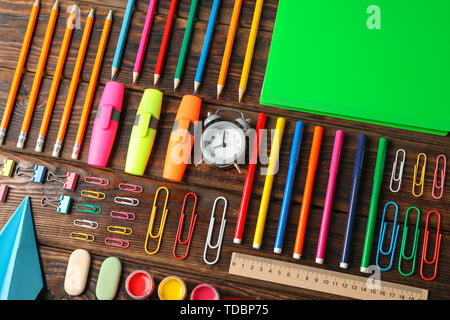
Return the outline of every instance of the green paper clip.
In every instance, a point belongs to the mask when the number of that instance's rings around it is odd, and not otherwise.
[[[411,207],[407,209],[405,217],[401,247],[399,256],[398,269],[399,273],[404,276],[407,277],[411,276],[414,272],[415,268],[415,264],[418,245],[420,232],[419,226],[420,220],[420,210],[416,207]],[[414,239],[414,243],[411,255],[407,257],[405,255],[405,249],[408,229],[407,224],[410,209],[415,209],[417,212],[417,218],[416,222]],[[408,260],[408,261],[412,260],[412,270],[408,273],[404,273],[401,268],[402,259]]]
[[[97,214],[99,214],[102,212],[102,208],[94,205],[86,204],[78,204],[76,207],[77,210],[81,212]]]
[[[12,175],[15,163],[15,161],[13,160],[5,159],[3,164],[0,167],[1,168],[0,175],[2,176],[11,177]]]

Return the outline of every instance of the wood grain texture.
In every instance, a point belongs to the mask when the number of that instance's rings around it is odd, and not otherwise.
[[[96,242],[88,244],[67,238],[70,232],[74,230],[73,219],[86,216],[75,210],[76,203],[94,203],[96,200],[81,197],[80,191],[93,187],[80,181],[75,192],[65,193],[60,185],[47,183],[41,186],[28,182],[26,177],[0,178],[0,183],[7,183],[11,189],[6,203],[2,205],[0,224],[2,227],[25,195],[31,195],[37,235],[47,280],[47,290],[42,297],[48,299],[66,298],[62,289],[65,266],[70,251],[83,246],[96,256],[89,288],[82,298],[95,299],[96,272],[102,260],[109,255],[116,255],[128,264],[123,276],[135,267],[153,270],[160,280],[163,275],[184,275],[190,286],[206,279],[220,288],[225,294],[259,299],[314,299],[314,298],[331,298],[324,294],[254,281],[250,287],[246,280],[227,274],[229,260],[233,251],[254,254],[290,261],[305,180],[309,154],[315,124],[325,127],[302,261],[300,263],[313,266],[335,132],[338,128],[345,131],[344,148],[342,154],[324,268],[339,271],[339,260],[351,187],[351,180],[358,136],[362,132],[369,136],[362,180],[349,272],[358,275],[378,141],[381,136],[389,138],[384,181],[380,200],[379,218],[374,239],[373,262],[375,257],[381,211],[387,201],[396,201],[400,205],[399,223],[403,225],[406,209],[414,205],[422,210],[421,225],[423,231],[426,213],[434,208],[442,214],[441,232],[443,233],[438,277],[432,283],[420,279],[417,262],[415,275],[404,279],[397,271],[398,254],[390,271],[382,273],[384,280],[430,289],[429,299],[450,299],[449,223],[447,212],[450,204],[449,192],[445,192],[442,199],[434,200],[431,193],[436,158],[440,153],[450,156],[450,138],[441,137],[297,112],[259,105],[260,95],[278,1],[265,0],[248,87],[243,103],[237,104],[238,85],[255,1],[244,1],[223,99],[216,101],[216,83],[234,1],[222,0],[202,86],[198,94],[203,99],[201,118],[223,106],[244,112],[255,125],[258,111],[268,113],[267,128],[274,128],[278,115],[288,118],[280,155],[280,168],[275,178],[261,251],[250,249],[265,177],[257,173],[242,246],[236,246],[232,242],[246,168],[241,175],[235,169],[219,170],[203,164],[196,167],[192,165],[188,169],[182,183],[168,183],[161,178],[169,136],[182,95],[193,94],[194,75],[201,49],[212,0],[201,0],[181,86],[175,95],[173,92],[173,78],[186,22],[190,1],[180,1],[166,59],[164,72],[158,88],[165,93],[157,137],[144,178],[123,173],[132,124],[144,89],[153,85],[153,72],[170,0],[159,0],[140,79],[135,87],[131,85],[133,67],[148,3],[144,0],[137,0],[124,53],[117,80],[127,85],[120,128],[108,167],[102,171],[85,165],[94,117],[91,115],[81,153],[80,161],[69,160],[104,20],[110,8],[114,9],[113,24],[91,113],[96,112],[104,85],[109,79],[115,46],[119,35],[126,0],[78,1],[82,12],[82,26],[93,3],[96,7],[96,17],[60,160],[51,157],[81,38],[82,30],[74,31],[43,153],[37,155],[34,150],[60,47],[67,15],[65,11],[70,1],[62,1],[59,19],[25,149],[18,150],[15,147],[27,103],[52,1],[44,0],[4,145],[0,148],[0,162],[5,158],[14,159],[23,165],[43,164],[63,174],[68,171],[78,172],[81,177],[88,175],[102,176],[111,180],[111,185],[104,190],[108,198],[101,204],[105,212],[98,218],[101,228],[95,232]],[[28,19],[31,1],[5,0],[0,3],[0,112],[3,112]],[[135,197],[140,198],[141,205],[132,211],[137,213],[136,221],[126,224],[133,227],[130,248],[124,250],[108,247],[102,243],[108,233],[105,228],[116,221],[107,215],[112,209],[125,209],[111,201],[115,195],[123,195],[117,187],[121,181],[144,185],[144,194]],[[293,191],[293,201],[286,231],[285,247],[280,257],[272,254],[296,120],[305,121],[305,132]],[[191,190],[199,194],[198,219],[190,254],[185,261],[178,261],[171,255],[184,195]],[[220,263],[207,267],[202,257],[213,201],[218,196],[225,196],[229,202],[227,225]],[[171,190],[168,219],[160,252],[150,257],[143,251],[146,232],[155,191],[162,184]],[[416,198],[411,194],[413,168],[420,151],[429,155],[423,197]],[[400,193],[394,194],[389,191],[389,180],[397,148],[404,148],[408,154]],[[42,208],[39,203],[43,194],[58,196],[63,193],[74,196],[71,216],[58,215],[53,207]],[[418,261],[422,251],[423,232],[420,234]],[[122,283],[118,298],[126,298]]]

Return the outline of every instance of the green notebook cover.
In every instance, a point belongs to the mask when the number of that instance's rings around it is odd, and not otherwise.
[[[446,136],[450,129],[450,0],[421,1],[417,0],[348,0],[344,1],[326,0],[280,0],[273,35],[260,102],[261,104],[312,113]]]

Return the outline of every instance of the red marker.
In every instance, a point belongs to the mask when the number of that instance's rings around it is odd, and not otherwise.
[[[251,194],[256,167],[257,162],[259,153],[262,131],[265,127],[266,118],[266,114],[262,113],[259,113],[255,130],[256,130],[256,138],[253,142],[252,151],[249,165],[248,166],[247,174],[241,201],[241,203],[237,221],[234,239],[234,244],[240,244],[242,240],[242,236],[244,228],[250,196]]]

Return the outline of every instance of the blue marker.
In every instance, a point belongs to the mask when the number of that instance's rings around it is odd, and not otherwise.
[[[133,7],[134,7],[135,0],[129,0],[127,4],[126,10],[121,29],[116,49],[112,66],[112,75],[111,80],[114,80],[115,77],[120,65],[127,35],[132,16]]]
[[[274,253],[281,254],[287,219],[289,211],[296,170],[301,146],[304,126],[303,122],[299,121],[296,123],[296,127],[294,135],[294,139],[292,145],[288,171],[285,188],[281,211],[279,220],[274,249]]]
[[[348,262],[352,233],[355,214],[357,203],[360,184],[361,174],[363,164],[365,148],[367,136],[362,133],[359,137],[359,139],[356,156],[353,175],[353,181],[348,214],[346,228],[344,238],[344,242],[341,255],[340,263],[340,267],[346,269],[348,266]]]
[[[194,93],[196,94],[201,83],[206,62],[213,34],[216,18],[219,10],[220,4],[220,0],[214,0],[210,15],[206,33],[201,54],[196,74],[194,85]]]

